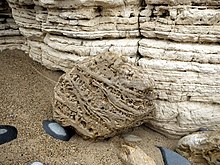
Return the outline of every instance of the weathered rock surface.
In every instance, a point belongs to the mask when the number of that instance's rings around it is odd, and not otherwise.
[[[220,61],[220,48],[219,44],[220,38],[220,12],[219,8],[220,2],[217,0],[147,0],[143,1],[127,0],[81,0],[77,1],[67,0],[63,1],[57,0],[52,0],[48,1],[44,0],[7,0],[12,10],[12,15],[16,23],[14,24],[5,1],[1,2],[3,7],[0,7],[1,22],[0,29],[0,49],[11,48],[22,48],[26,50],[32,58],[48,68],[67,72],[74,66],[76,62],[91,58],[96,55],[103,54],[110,52],[124,56],[131,61],[140,67],[146,69],[147,78],[151,79],[155,82],[153,87],[157,95],[155,102],[155,113],[153,119],[149,119],[145,124],[168,136],[175,137],[179,137],[196,130],[201,127],[216,129],[220,128],[219,112],[220,104],[220,69],[219,65]],[[24,35],[25,41],[21,38],[20,34]]]
[[[125,144],[121,146],[123,147],[122,148],[120,154],[119,152],[119,156],[126,165],[156,165],[155,161],[144,152],[140,147],[136,146],[133,147]]]
[[[140,41],[138,51],[144,57],[137,61],[139,65],[147,69],[149,78],[155,79],[155,84],[154,88],[158,95],[156,101],[156,115],[154,119],[147,123],[154,129],[173,137],[177,135],[181,136],[204,126],[210,128],[219,129],[220,123],[219,116],[220,86],[219,75],[220,71],[219,62],[220,49],[219,44],[219,30],[220,12],[218,8],[220,1],[200,0],[177,0],[173,1],[157,0],[147,0],[145,9],[141,11],[139,20],[140,24],[140,30],[141,34],[144,38]]]
[[[178,146],[177,151],[181,154],[189,159],[193,164],[198,165],[205,165],[207,164],[212,165],[216,165],[220,164],[220,131],[206,131],[202,132],[198,132],[184,137],[178,142]]]
[[[21,35],[18,28],[18,25],[16,25],[13,18],[12,17],[11,10],[6,1],[0,1],[0,51],[4,50],[5,49],[21,49],[24,42],[24,38]]]
[[[101,0],[93,1],[88,0],[86,1],[61,1],[55,0],[51,1],[37,0],[22,1],[18,0],[8,0],[9,4],[12,9],[12,14],[18,26],[21,33],[27,40],[28,50],[30,57],[51,69],[67,71],[71,69],[73,65],[76,61],[80,61],[90,56],[97,55],[101,53],[112,52],[117,52],[135,59],[137,55],[138,45],[139,39],[136,37],[140,36],[138,20],[140,2],[131,0],[121,1],[122,0],[112,1],[99,1]]]
[[[216,9],[218,6],[202,6],[198,5],[188,6],[183,5],[173,6],[166,6],[170,3],[165,4],[167,5],[162,5],[154,4],[148,5],[145,10],[141,11],[140,16],[141,14],[140,22],[141,34],[147,38],[152,38],[165,39],[174,41],[179,42],[190,42],[195,43],[193,42],[206,43],[215,43],[220,41],[219,27],[220,11]]]
[[[90,60],[84,60],[83,62],[76,64],[73,69],[62,76],[61,77],[55,88],[54,115],[54,119],[66,126],[73,126],[79,134],[86,138],[105,138],[113,136],[117,133],[127,130],[129,128],[137,126],[141,124],[153,116],[154,106],[152,102],[153,98],[153,94],[151,90],[152,84],[149,79],[146,79],[142,69],[138,68],[127,62],[120,56],[113,54],[105,54],[103,55],[94,57]]]

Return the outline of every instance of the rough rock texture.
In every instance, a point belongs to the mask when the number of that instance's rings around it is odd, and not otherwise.
[[[208,165],[206,164],[212,165],[216,165],[220,164],[220,131],[206,131],[204,132],[200,132],[189,135],[184,137],[178,142],[178,146],[177,151],[181,154],[189,159],[193,164],[198,165]]]
[[[21,49],[24,42],[24,38],[21,35],[18,29],[18,25],[16,25],[13,18],[12,17],[11,10],[6,1],[0,1],[0,51],[1,51],[5,49]]]
[[[156,106],[154,119],[149,119],[146,125],[168,136],[177,137],[184,135],[196,130],[201,127],[216,129],[220,128],[219,112],[220,94],[220,48],[219,44],[220,40],[220,11],[219,9],[220,1],[216,0],[135,0],[80,0],[76,1],[72,0],[67,0],[63,1],[59,0],[7,0],[12,10],[12,14],[21,34],[26,38],[26,50],[32,58],[47,67],[51,69],[67,71],[74,67],[75,63],[99,54],[110,52],[126,56],[129,60],[138,65],[142,68],[146,68],[146,73],[149,79],[154,79],[154,89],[157,94],[155,101]],[[0,43],[8,43],[12,46],[15,41],[20,43],[25,41],[20,40],[20,36],[15,36],[14,33],[19,35],[18,30],[5,30],[0,35]],[[4,6],[0,12],[7,10]],[[10,47],[3,44],[5,49]],[[8,36],[13,34],[13,39]],[[5,0],[1,2],[5,6]]]
[[[153,93],[151,89],[153,85],[151,81],[147,79],[141,69],[127,62],[120,56],[113,54],[105,54],[103,55],[94,57],[90,60],[86,60],[77,64],[72,70],[61,77],[55,88],[54,115],[54,119],[66,126],[73,126],[79,134],[83,135],[86,138],[104,138],[111,137],[117,133],[139,125],[153,116],[154,108],[153,101]]]
[[[67,71],[72,68],[74,63],[77,61],[81,61],[87,57],[107,52],[119,52],[123,55],[128,56],[135,59],[137,54],[138,44],[139,39],[136,37],[140,36],[138,20],[140,2],[132,0],[103,1],[97,0],[76,1],[64,0],[66,1],[52,0],[48,1],[42,0],[30,0],[26,1],[18,0],[8,0],[9,4],[12,9],[12,13],[15,20],[19,27],[21,34],[25,36],[29,50],[30,57],[51,69],[55,69]]]
[[[119,152],[119,157],[121,158],[125,165],[156,165],[155,161],[144,152],[140,147],[136,146],[132,147],[133,146],[125,145],[126,144],[122,145],[122,148],[120,154]]]
[[[143,57],[137,63],[147,69],[149,77],[155,80],[155,85],[154,89],[157,91],[158,95],[156,102],[157,107],[155,119],[147,123],[157,130],[170,136],[183,135],[195,130],[202,126],[209,127],[215,129],[219,129],[220,121],[219,119],[220,87],[219,75],[220,71],[219,62],[220,48],[219,44],[220,34],[220,18],[219,1],[203,0],[177,0],[173,1],[157,0],[147,0],[144,2],[148,5],[140,13],[140,30],[141,34],[144,38],[140,41],[138,51]]]

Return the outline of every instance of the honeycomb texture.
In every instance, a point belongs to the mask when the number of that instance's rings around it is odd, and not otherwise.
[[[91,138],[102,139],[113,136],[118,133],[133,127],[140,125],[154,116],[154,106],[153,102],[154,96],[152,89],[153,84],[151,80],[147,78],[147,74],[141,69],[127,62],[123,57],[113,54],[107,53],[107,54],[96,56],[94,58],[77,63],[70,72],[68,72],[61,76],[55,88],[55,93],[53,105],[54,119],[56,120],[65,126],[71,126],[75,128],[77,132],[85,138]]]

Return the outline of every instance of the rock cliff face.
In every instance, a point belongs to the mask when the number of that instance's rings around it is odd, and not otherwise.
[[[51,69],[59,69],[66,71],[72,68],[73,64],[77,61],[81,61],[85,58],[107,52],[116,52],[128,56],[133,60],[136,58],[140,33],[139,28],[138,19],[140,2],[132,0],[106,1],[95,0],[95,1],[88,0],[84,1],[50,1],[38,0],[32,1],[8,0],[11,8],[14,19],[19,26],[20,32],[24,35],[27,40],[27,43],[29,47],[29,55],[35,60],[41,63]]]
[[[18,25],[16,25],[14,20],[12,17],[11,10],[6,1],[0,1],[0,51],[1,51],[5,49],[21,49],[23,44],[24,44],[24,39],[21,35],[18,28]]]
[[[220,120],[219,121],[220,85],[219,77],[220,69],[219,63],[220,57],[220,48],[219,44],[220,34],[220,11],[218,8],[220,1],[200,0],[178,0],[174,1],[152,0],[147,0],[145,9],[140,12],[140,28],[141,34],[144,38],[140,41],[138,50],[143,57],[138,61],[139,65],[147,68],[149,77],[155,79],[155,89],[158,93],[156,113],[155,119],[149,122],[155,128],[169,133],[169,135],[182,135],[194,130],[201,126],[219,128]]]
[[[145,124],[171,137],[181,136],[193,131],[202,126],[214,129],[219,129],[220,125],[220,115],[219,111],[220,107],[220,44],[220,11],[219,9],[220,1],[216,0],[148,0],[144,1],[130,0],[85,0],[81,1],[69,0],[8,0],[16,24],[13,32],[7,33],[6,29],[1,36],[0,42],[11,42],[10,37],[3,38],[5,34],[11,35],[14,33],[20,39],[19,32],[25,37],[25,43],[28,49],[30,57],[51,69],[56,69],[66,71],[71,69],[76,61],[81,61],[92,56],[109,52],[120,54],[127,57],[130,61],[141,67],[145,68],[149,78],[154,80],[154,89],[158,95],[155,101],[156,108],[154,118]],[[15,40],[23,43],[24,40]],[[1,11],[9,9],[1,8]],[[17,24],[19,27],[19,31],[17,30]],[[2,3],[6,4],[4,0]]]

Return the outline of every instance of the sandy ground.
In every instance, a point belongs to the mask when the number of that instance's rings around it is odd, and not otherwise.
[[[118,147],[116,144],[122,139],[121,135],[109,139],[104,141],[100,141],[96,142],[83,140],[80,136],[76,135],[72,137],[70,141],[66,142],[60,141],[53,138],[46,134],[42,128],[42,121],[46,119],[52,119],[52,110],[51,101],[53,97],[53,90],[55,83],[52,81],[57,81],[59,77],[62,73],[48,70],[36,62],[32,61],[28,56],[21,51],[17,50],[11,51],[7,50],[7,51],[0,52],[0,124],[7,124],[15,126],[18,130],[18,138],[6,144],[0,145],[0,165],[25,165],[30,162],[35,161],[40,161],[48,164],[49,165],[123,165],[118,157]],[[175,148],[177,141],[169,139],[143,126],[137,128],[130,130],[129,134],[133,134],[143,139],[139,142],[133,142],[146,152],[151,157],[154,159],[157,165],[163,165],[161,154],[155,145],[164,146],[172,149]],[[48,80],[45,76],[50,78]]]

